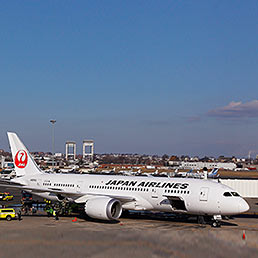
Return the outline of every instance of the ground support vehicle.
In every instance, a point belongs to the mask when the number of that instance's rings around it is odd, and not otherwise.
[[[16,214],[14,209],[12,208],[3,208],[1,209],[0,210],[0,219],[6,219],[7,221],[11,221],[11,220],[16,218]]]

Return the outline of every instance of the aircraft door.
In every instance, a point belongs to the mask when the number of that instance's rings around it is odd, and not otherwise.
[[[79,194],[80,193],[82,192],[83,182],[84,181],[78,181],[77,184],[76,190]]]
[[[208,197],[209,189],[208,187],[201,187],[200,190],[200,201],[208,201]]]
[[[152,188],[151,190],[151,194],[152,198],[158,198],[157,188],[156,190],[156,188]]]

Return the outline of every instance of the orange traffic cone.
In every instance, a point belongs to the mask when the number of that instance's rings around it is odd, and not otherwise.
[[[245,230],[243,230],[243,232],[242,239],[245,240],[246,239]]]

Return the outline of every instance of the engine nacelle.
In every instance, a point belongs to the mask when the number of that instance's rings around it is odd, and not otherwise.
[[[108,197],[95,197],[93,198],[88,200],[85,205],[85,211],[88,216],[92,218],[100,219],[105,220],[114,220],[118,219],[121,215],[122,211],[122,206],[120,201],[119,200]]]

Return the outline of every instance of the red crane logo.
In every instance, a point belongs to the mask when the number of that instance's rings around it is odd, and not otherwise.
[[[19,168],[25,168],[28,162],[28,156],[26,152],[27,151],[21,150],[17,152],[15,158],[15,165]]]

